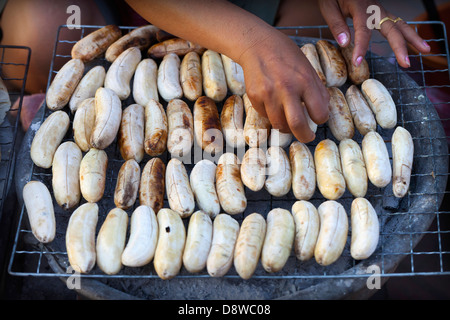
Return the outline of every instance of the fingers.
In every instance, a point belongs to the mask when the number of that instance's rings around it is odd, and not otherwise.
[[[398,26],[402,21],[395,23],[391,21],[385,21],[381,26],[380,32],[388,41],[396,57],[397,61],[401,67],[406,68],[410,67],[410,60],[409,60],[405,37]]]
[[[408,42],[418,50],[422,53],[426,53],[430,52],[430,47],[425,40],[418,35],[413,28],[403,21],[400,21],[396,23],[396,27],[400,30],[407,42]]]
[[[406,42],[402,33],[394,26],[389,27],[385,26],[385,31],[387,27],[389,31],[385,36],[389,43],[396,57],[397,61],[401,67],[406,68],[410,67],[410,62],[406,46]]]
[[[266,105],[265,111],[270,122],[273,128],[273,129],[277,129],[281,132],[285,133],[289,133],[292,131],[291,130],[288,123],[286,119],[285,113],[282,105],[272,103]]]
[[[354,15],[354,20],[353,18],[355,32],[354,39],[354,49],[352,59],[353,64],[357,67],[360,65],[364,58],[368,49],[371,36],[371,30],[367,27],[366,19],[367,14],[364,12],[360,12]]]
[[[311,120],[317,124],[323,124],[328,120],[329,114],[328,106],[329,100],[329,94],[324,85],[319,80],[312,76],[304,82],[304,86],[300,89],[300,95],[289,95],[285,96],[283,106],[286,120],[293,135],[301,142],[307,143],[313,141],[315,138],[315,134],[311,131],[306,114],[307,112]],[[302,103],[303,100],[304,106]]]
[[[343,47],[347,46],[350,42],[350,31],[343,14],[341,10],[337,1],[331,0],[320,0],[319,3],[319,7],[323,17],[328,25],[336,41]]]
[[[318,124],[323,124],[328,121],[329,113],[328,105],[330,98],[328,91],[324,85],[320,82],[315,82],[313,79],[309,86],[305,87],[302,93],[302,99],[306,107],[308,113],[312,121]]]
[[[286,117],[288,123],[292,133],[298,141],[305,143],[312,142],[315,138],[315,133],[311,130],[309,125],[305,114],[306,110],[301,104],[301,101],[292,97],[287,97],[286,101],[284,105],[284,110]]]
[[[418,50],[423,53],[427,53],[430,51],[430,47],[428,45],[407,23],[402,20],[395,22],[391,21],[385,21],[381,26],[380,32],[388,41],[396,57],[397,61],[401,67],[406,68],[410,67],[410,61],[408,56],[407,41]],[[388,16],[393,19],[397,18],[389,14]]]
[[[253,108],[262,116],[268,118],[268,116],[265,107],[264,101],[261,99],[260,99],[258,95],[252,95],[250,90],[248,93],[248,96],[251,102]]]

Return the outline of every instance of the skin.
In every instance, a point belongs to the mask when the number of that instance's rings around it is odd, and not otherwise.
[[[314,122],[318,124],[325,123],[328,119],[328,93],[300,49],[283,32],[276,29],[250,13],[226,1],[218,0],[187,0],[182,2],[175,0],[127,0],[128,4],[144,18],[151,23],[168,32],[201,45],[215,51],[223,53],[241,65],[244,71],[247,93],[255,109],[261,114],[268,117],[273,127],[283,132],[291,132],[300,141],[305,143],[314,140],[315,135],[309,128],[305,115],[306,110]],[[365,11],[370,4],[379,4],[375,1],[335,0],[318,0],[315,4],[311,1],[286,0],[281,2],[280,10],[277,19],[277,26],[306,25],[294,16],[303,8],[308,8],[308,13],[313,12],[312,16],[316,18],[319,11],[329,27],[334,38],[343,46],[347,46],[352,40],[349,28],[344,20],[348,17],[352,18],[355,26],[355,49],[353,58],[354,64],[358,65],[368,49],[371,32],[366,26],[368,15]],[[426,53],[430,49],[415,32],[403,22],[395,24],[389,21],[382,25],[380,32],[387,38],[401,66],[408,67],[406,42],[411,42],[419,51]],[[381,19],[387,15],[395,17],[382,8]],[[306,109],[301,105],[301,101],[305,103]],[[307,22],[313,24],[312,17]]]
[[[358,66],[367,51],[371,34],[371,30],[367,28],[366,23],[369,14],[365,13],[369,5],[378,5],[381,10],[381,19],[388,17],[395,19],[397,16],[390,13],[379,4],[378,1],[368,0],[318,0],[319,8],[333,35],[340,45],[344,47],[348,45],[351,41],[350,30],[344,19],[349,17],[353,19],[355,34],[354,38],[355,48],[352,59],[355,66]],[[400,66],[404,68],[410,67],[406,43],[408,42],[422,53],[427,53],[431,50],[428,45],[406,22],[402,21],[396,22],[387,21],[382,24],[380,31],[383,36],[387,39],[393,51]]]
[[[81,13],[81,24],[105,25],[105,21],[101,13],[95,5],[95,1],[85,0],[12,0],[7,2],[0,20],[0,27],[3,33],[2,45],[13,45],[30,47],[32,52],[26,85],[26,92],[31,93],[45,92],[49,75],[51,61],[55,44],[56,33],[59,26],[65,24],[70,15],[65,12],[70,5],[79,5]],[[59,39],[77,41],[81,36],[81,31],[74,31],[63,29]],[[23,69],[6,66],[3,71],[8,78],[23,78]],[[27,52],[18,51],[14,51],[15,57],[8,58],[24,64]],[[70,52],[72,44],[60,43],[58,52]],[[54,69],[58,70],[63,65],[64,59],[55,59]],[[23,81],[19,81],[14,85],[21,86]]]
[[[268,117],[273,127],[285,133],[290,132],[300,141],[305,143],[314,140],[315,136],[308,126],[305,116],[306,110],[315,123],[322,124],[328,120],[328,92],[299,48],[287,35],[289,31],[278,30],[252,14],[224,0],[126,0],[128,4],[147,21],[172,34],[199,44],[210,49],[227,55],[243,67],[248,95],[255,109],[261,114]],[[0,23],[4,36],[2,44],[29,46],[33,51],[27,81],[27,93],[45,92],[54,44],[54,32],[41,33],[41,30],[56,30],[59,25],[66,23],[69,16],[66,12],[67,7],[72,4],[80,5],[82,24],[93,25],[105,25],[104,19],[93,1],[85,0],[62,1],[39,0],[16,0],[7,2]],[[379,3],[373,0],[319,0],[315,1],[281,0],[275,22],[276,26],[320,25],[328,24],[331,34],[324,32],[322,37],[333,37],[343,46],[347,46],[353,40],[355,44],[353,62],[357,66],[367,51],[371,32],[366,26],[366,21],[369,16],[366,12],[367,6]],[[380,31],[388,40],[400,65],[405,68],[409,67],[406,43],[410,43],[422,53],[428,53],[431,48],[404,22],[395,23],[388,21],[383,23]],[[346,23],[346,18],[352,18],[355,29],[354,39],[351,38],[350,30]],[[316,31],[301,31],[300,36],[319,36]],[[381,19],[386,16],[397,17],[381,7]],[[59,37],[68,40],[75,40],[79,35],[71,39],[73,33]],[[11,77],[15,77],[5,68],[4,72]],[[301,105],[302,100],[305,104],[306,108]]]

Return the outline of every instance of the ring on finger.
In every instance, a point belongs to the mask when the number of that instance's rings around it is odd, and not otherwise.
[[[398,17],[394,19],[393,19],[389,17],[386,17],[382,19],[379,23],[379,29],[381,29],[382,24],[387,21],[392,21],[390,22],[396,23],[400,21],[403,21],[403,19],[399,17]]]

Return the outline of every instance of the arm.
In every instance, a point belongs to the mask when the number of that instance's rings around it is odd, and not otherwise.
[[[310,64],[299,48],[290,38],[252,14],[226,1],[218,0],[187,0],[183,1],[171,0],[126,0],[132,8],[151,23],[168,32],[185,39],[199,44],[209,49],[225,54],[238,63],[243,67],[248,95],[255,109],[260,113],[267,116],[275,129],[279,129],[284,132],[291,132],[301,141],[308,142],[314,140],[314,134],[309,128],[305,115],[306,110],[316,123],[320,124],[325,122],[328,118],[328,93]],[[305,103],[307,110],[302,107],[301,100]]]
[[[266,33],[273,33],[273,28],[257,17],[227,1],[214,0],[206,1],[186,0],[182,1],[176,0],[149,1],[145,0],[127,0],[128,4],[145,19],[153,24],[166,31],[179,37],[199,44],[209,49],[226,54],[235,61],[239,60],[241,54],[249,47],[266,37]]]

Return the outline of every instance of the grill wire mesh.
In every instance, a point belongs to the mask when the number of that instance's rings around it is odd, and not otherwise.
[[[387,86],[393,96],[398,108],[399,116],[398,124],[411,129],[415,146],[419,144],[429,145],[428,152],[415,154],[414,161],[430,161],[431,170],[425,172],[413,170],[411,189],[407,196],[399,203],[393,205],[397,210],[378,210],[381,225],[379,246],[371,258],[380,268],[380,276],[450,275],[449,257],[450,249],[443,240],[449,237],[450,229],[445,227],[443,222],[450,213],[440,207],[441,199],[447,192],[436,184],[426,192],[416,192],[414,181],[421,178],[432,178],[440,181],[447,180],[448,168],[438,168],[439,161],[448,159],[447,143],[448,135],[436,137],[434,128],[437,122],[448,123],[450,119],[443,117],[439,119],[430,114],[425,114],[420,121],[407,119],[404,115],[404,109],[430,103],[426,97],[429,90],[450,88],[447,38],[444,32],[445,38],[440,39],[424,38],[430,43],[443,43],[446,47],[446,53],[422,55],[418,53],[409,56],[415,64],[411,70],[405,70],[399,67],[392,55],[392,51],[382,51],[389,45],[385,39],[378,40],[373,37],[370,43],[367,59],[371,68],[371,77],[387,76],[392,80]],[[55,211],[58,222],[56,238],[50,245],[28,244],[22,240],[32,238],[25,210],[22,206],[13,250],[8,270],[10,274],[21,276],[38,276],[67,277],[66,269],[68,264],[65,248],[65,227],[72,211],[66,213],[55,205]],[[341,258],[330,267],[320,267],[314,260],[300,264],[292,253],[283,271],[273,274],[267,274],[260,265],[252,278],[258,279],[281,279],[367,277],[372,273],[361,273],[359,269],[352,271],[360,262],[353,260],[349,255],[349,239]],[[97,232],[108,212],[114,207],[113,195],[118,171],[123,161],[115,143],[106,150],[109,156],[105,195],[99,204],[100,212]],[[287,196],[279,198],[272,197],[266,192],[253,193],[246,190],[248,201],[248,207],[244,214],[235,217],[240,223],[247,214],[256,211],[266,216],[272,208],[281,207],[289,209],[296,200],[291,191]],[[118,275],[105,275],[96,267],[88,274],[80,276],[87,278],[119,279],[130,278],[158,278],[152,264],[139,268],[123,268]],[[73,45],[76,41],[68,41],[61,34],[68,31],[67,26],[61,26],[57,33],[53,59],[48,84],[57,72],[56,65],[67,61],[71,58],[70,51],[60,49],[66,45]],[[408,89],[403,87],[399,75],[403,72],[415,79],[420,94],[414,102],[404,98]],[[366,197],[372,201],[386,204],[394,198],[391,190],[378,189],[371,186]],[[432,210],[410,214],[409,207],[416,199],[424,197],[433,199]],[[29,173],[29,180],[40,180],[47,184],[51,192],[51,171],[41,169],[33,166]],[[429,71],[424,64],[425,58],[434,56],[447,59],[447,66]],[[328,26],[286,28],[300,36],[304,30],[317,32],[320,39],[327,30]],[[416,251],[415,246],[421,238],[432,238],[437,248],[429,251]],[[410,271],[395,272],[389,262],[392,258],[397,262],[404,260],[410,261]],[[321,139],[332,136],[325,124],[318,127],[316,140],[309,145],[312,150]],[[387,221],[399,218],[409,221],[404,229],[400,230],[383,227]],[[206,271],[192,275],[182,268],[177,278],[210,278]],[[429,227],[415,226],[416,216],[428,216],[433,223]],[[103,26],[82,26],[81,30],[72,31],[80,33],[80,38]],[[24,256],[33,257],[35,264],[24,269],[19,262]],[[376,62],[381,59],[392,62],[393,69],[376,68]],[[444,75],[444,81],[439,84],[428,84],[428,78],[437,74]],[[398,240],[410,244],[400,250],[393,249],[387,244]],[[428,22],[424,23],[408,22],[418,31],[421,24],[435,25],[446,30],[441,22]],[[428,135],[416,136],[413,129],[417,126],[425,127],[429,131]],[[352,197],[347,191],[339,201],[348,202],[344,206],[349,214],[349,204]],[[431,101],[436,108],[448,108],[450,101]],[[324,200],[317,190],[311,202],[317,206]],[[47,259],[56,267],[49,271],[43,268],[43,259]],[[426,269],[416,268],[417,263],[424,260],[429,262]],[[230,278],[239,278],[233,267],[225,277]],[[166,152],[161,158],[167,162],[171,158]],[[103,59],[94,63],[108,66],[107,62]],[[45,110],[42,120],[49,115],[51,111]],[[64,140],[73,140],[70,131]],[[125,33],[133,27],[120,27]],[[141,163],[141,169],[148,159],[147,155]],[[361,136],[355,136],[355,140],[361,143]],[[390,140],[386,138],[386,143],[390,151]],[[186,165],[188,173],[194,165]],[[445,143],[445,148],[435,147],[437,143],[441,146]],[[374,53],[382,47],[381,54]],[[123,106],[131,104],[127,99]],[[130,214],[138,204],[137,200],[135,207],[129,210]],[[219,113],[222,105],[218,104]],[[382,137],[389,137],[388,132]],[[167,200],[163,207],[168,207]]]
[[[31,51],[28,47],[0,45],[0,76],[8,90],[9,95],[11,102],[11,107],[7,113],[4,122],[0,124],[0,145],[1,151],[0,174],[0,217],[2,215],[11,185],[12,175],[14,171],[14,167],[16,140],[20,123],[20,115],[24,94],[30,59]]]

